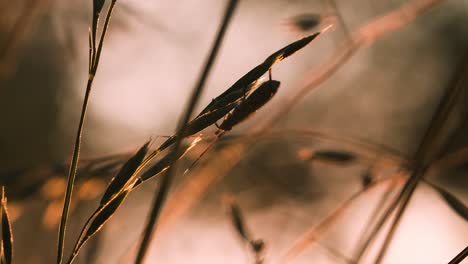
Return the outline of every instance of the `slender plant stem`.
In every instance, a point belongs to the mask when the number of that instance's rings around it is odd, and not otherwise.
[[[458,264],[462,262],[468,255],[468,246],[466,247],[456,256],[447,264]]]
[[[220,47],[229,23],[234,13],[235,8],[238,4],[238,0],[230,0],[226,8],[222,22],[217,34],[217,36],[203,70],[191,95],[190,101],[180,122],[177,130],[183,133],[190,118],[201,95],[207,78],[218,53]],[[161,184],[159,190],[155,195],[151,212],[144,230],[144,235],[141,242],[135,261],[136,264],[142,263],[144,259],[152,237],[152,235],[156,227],[157,220],[164,203],[172,182],[175,165],[169,167],[164,175],[162,175]],[[171,152],[167,155],[177,155],[181,144],[182,138],[178,137]]]
[[[97,51],[93,48],[90,56],[91,60],[88,77],[88,79],[79,122],[75,141],[72,159],[68,176],[68,180],[64,203],[59,229],[57,257],[57,264],[63,263],[63,255],[67,222],[74,184],[78,165],[84,124],[91,92],[95,74],[96,74],[99,62],[105,35],[110,21],[111,14],[117,0],[113,0],[110,5],[106,18]],[[97,24],[92,26],[97,27]]]
[[[72,159],[68,176],[68,180],[66,193],[65,197],[63,210],[59,230],[58,245],[57,262],[58,264],[62,263],[66,226],[72,194],[78,163],[81,144],[82,135],[85,118],[89,99],[92,88],[94,77],[93,75],[89,75],[86,89],[85,96],[82,107],[81,114],[77,131],[74,147]]]

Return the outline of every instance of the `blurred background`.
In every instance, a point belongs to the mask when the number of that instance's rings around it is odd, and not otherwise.
[[[383,157],[339,140],[318,140],[309,130],[392,149],[403,157],[410,157],[418,147],[446,90],[455,83],[465,86],[468,61],[468,2],[463,0],[445,0],[403,28],[385,35],[374,43],[361,49],[332,76],[295,106],[288,115],[275,123],[274,129],[285,132],[261,138],[234,169],[215,184],[187,215],[172,225],[154,241],[147,263],[252,263],[252,258],[235,232],[222,200],[225,193],[234,195],[253,234],[266,242],[266,263],[273,263],[297,238],[360,188],[361,176]],[[88,29],[91,19],[92,1],[59,1],[55,0],[13,1],[0,0],[0,178],[6,189],[15,238],[15,263],[50,263],[55,260],[57,232],[66,180],[64,174],[68,168],[87,79],[88,49]],[[227,1],[156,1],[124,0],[117,3],[104,47],[90,102],[83,140],[82,159],[83,168],[93,160],[111,155],[132,153],[150,137],[170,135],[174,130],[207,55]],[[284,105],[285,100],[295,93],[310,71],[327,62],[342,46],[348,35],[376,17],[396,9],[408,2],[422,2],[405,0],[296,0],[240,1],[197,109],[201,108],[273,52],[303,36],[320,29],[326,23],[336,23],[340,15],[346,27],[334,26],[311,44],[273,69],[273,77],[282,82],[278,95],[252,118],[232,131],[232,135],[245,135]],[[468,225],[428,185],[420,184],[390,247],[385,263],[446,263],[468,244]],[[116,215],[81,254],[78,263],[132,263],[126,258],[141,233],[158,182],[153,181],[133,193]],[[351,258],[360,235],[386,186],[379,186],[361,197],[321,239],[320,246],[311,247],[293,263],[350,263],[325,249],[332,248]],[[112,174],[106,166],[95,165],[95,171],[80,170],[72,204],[66,255],[85,221],[95,208]],[[465,87],[454,103],[456,107],[442,136],[444,143],[439,146],[436,156],[441,157],[468,147],[467,98]],[[462,158],[454,166],[432,169],[427,177],[466,203],[468,199],[467,158]],[[359,162],[339,166],[335,164],[310,162],[307,158],[309,152],[319,148],[342,150],[357,154]],[[322,24],[312,28],[299,27],[303,17],[322,17]],[[179,166],[179,176],[197,155],[189,155]],[[392,173],[399,164],[393,164],[378,174]],[[204,134],[209,135],[215,131],[208,129]],[[230,144],[227,139],[219,148]]]

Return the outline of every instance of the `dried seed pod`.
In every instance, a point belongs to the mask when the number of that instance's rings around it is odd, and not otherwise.
[[[233,112],[227,115],[225,119],[219,127],[218,134],[222,131],[227,131],[232,129],[232,127],[240,123],[245,120],[253,114],[268,102],[276,93],[280,85],[280,82],[275,80],[268,80],[261,85],[250,95],[235,108],[234,108]]]

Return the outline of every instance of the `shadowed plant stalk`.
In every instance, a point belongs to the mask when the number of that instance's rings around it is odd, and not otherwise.
[[[62,263],[65,239],[66,227],[75,179],[78,165],[81,143],[83,129],[88,105],[94,79],[98,66],[107,29],[114,6],[115,6],[116,0],[112,0],[108,9],[101,35],[97,50],[96,49],[96,41],[95,36],[90,37],[89,43],[90,45],[88,79],[79,122],[77,130],[72,158],[70,168],[68,174],[68,179],[63,208],[59,229],[58,239],[57,260],[58,264]],[[105,0],[94,0],[93,17],[93,25],[92,32],[97,32],[98,26],[97,18],[98,18],[104,4]]]
[[[217,55],[229,23],[233,15],[239,0],[230,0],[226,8],[223,19],[210,53],[203,70],[192,93],[188,104],[184,114],[181,119],[176,131],[181,131],[183,136],[187,124],[192,114],[204,88],[205,83],[213,65]],[[158,191],[155,195],[153,204],[143,235],[135,261],[136,264],[142,263],[144,259],[150,243],[155,227],[156,229],[157,220],[171,185],[173,176],[173,171],[175,166],[171,166],[162,177],[160,187]],[[176,156],[179,150],[183,137],[177,137],[174,146],[168,155],[172,156]]]

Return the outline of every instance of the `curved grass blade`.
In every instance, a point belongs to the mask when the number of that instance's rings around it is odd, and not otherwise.
[[[109,202],[112,197],[121,192],[131,179],[134,173],[139,166],[142,162],[148,151],[148,148],[150,141],[148,141],[139,149],[135,155],[128,159],[128,160],[123,166],[116,176],[112,179],[103,196],[100,202],[100,206],[102,206]]]
[[[468,209],[466,205],[462,202],[455,196],[449,192],[438,186],[426,180],[423,181],[425,182],[441,195],[442,197],[453,210],[466,221],[468,221]]]
[[[2,251],[5,264],[10,264],[12,263],[13,255],[13,237],[10,218],[9,217],[7,207],[7,200],[5,196],[4,187],[2,188],[1,205],[2,228]]]

